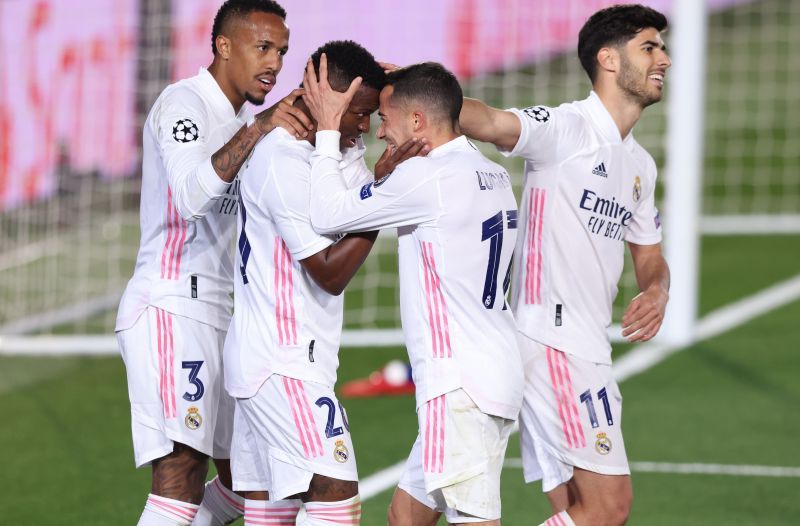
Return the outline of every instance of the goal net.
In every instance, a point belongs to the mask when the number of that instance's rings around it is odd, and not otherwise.
[[[44,0],[32,1],[10,0],[0,4],[0,174],[0,335],[49,334],[112,334],[117,300],[132,272],[138,245],[138,201],[141,124],[152,101],[168,82],[191,75],[211,61],[209,29],[220,0]],[[337,4],[301,0],[286,2],[292,34],[291,49],[270,103],[299,83],[305,58],[325,40],[350,38],[361,42],[380,59],[400,64],[429,60],[441,61],[461,77],[466,93],[498,107],[556,104],[585,97],[590,87],[575,55],[577,32],[590,13],[613,2],[597,0],[450,0],[439,2],[408,0],[400,11],[382,2],[351,0],[346,10]],[[708,0],[707,48],[696,51],[707,55],[701,231],[716,234],[800,232],[800,103],[796,87],[800,82],[800,64],[792,55],[800,43],[800,3],[790,0]],[[384,231],[373,252],[346,292],[347,341],[374,344],[400,344],[396,238]],[[665,151],[666,102],[648,108],[634,134],[662,169],[677,152]],[[623,276],[616,311],[638,292],[630,271]],[[506,166],[521,185],[522,162],[500,158],[490,147],[480,147]],[[373,161],[384,148],[372,131],[367,141]],[[671,14],[672,0],[643,2]],[[12,42],[29,42],[22,51]]]

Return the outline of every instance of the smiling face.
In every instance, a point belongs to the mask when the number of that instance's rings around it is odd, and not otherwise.
[[[620,62],[616,82],[617,86],[631,99],[635,101],[643,108],[661,100],[665,74],[671,63],[659,31],[653,28],[646,28],[640,32],[619,49]]]
[[[231,21],[231,28],[218,37],[218,48],[226,62],[227,83],[233,93],[226,93],[229,97],[259,105],[263,103],[267,94],[271,91],[275,84],[276,78],[283,65],[283,58],[288,50],[289,29],[284,20],[275,14],[253,11],[246,16]]]
[[[362,84],[356,92],[341,120],[339,130],[341,134],[340,145],[340,149],[349,148],[355,146],[357,138],[364,133],[368,133],[370,129],[370,116],[378,109],[379,103],[379,93],[377,89]]]
[[[412,128],[413,119],[410,113],[400,105],[393,102],[392,97],[394,90],[393,85],[388,85],[381,91],[379,100],[380,104],[379,109],[379,115],[381,119],[381,123],[376,134],[378,138],[384,140],[391,146],[395,148],[403,144],[414,136],[413,127]]]

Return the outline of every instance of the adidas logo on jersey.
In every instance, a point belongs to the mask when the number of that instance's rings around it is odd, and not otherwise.
[[[605,178],[609,177],[605,167],[604,162],[602,162],[592,170],[592,174],[597,175]]]

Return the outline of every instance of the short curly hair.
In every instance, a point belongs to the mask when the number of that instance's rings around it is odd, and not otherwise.
[[[245,17],[253,11],[274,14],[285,20],[287,15],[285,9],[274,0],[226,0],[219,9],[214,19],[211,37],[212,51],[215,56],[217,54],[216,43],[216,39],[222,32],[224,27],[232,20],[239,17]]]
[[[651,8],[636,4],[637,5],[615,5],[596,12],[589,18],[580,31],[578,42],[578,56],[583,67],[592,82],[596,81],[597,71],[597,54],[602,47],[610,46],[614,47],[624,45],[644,29],[652,27],[659,31],[664,30],[668,24],[666,17],[661,13]]]
[[[373,55],[358,43],[350,40],[329,41],[316,50],[311,57],[315,71],[319,78],[319,69],[321,54],[326,53],[328,68],[328,81],[333,88],[338,91],[346,91],[352,81],[357,77],[362,77],[362,84],[371,87],[380,91],[384,86],[387,79],[384,70],[377,62]]]

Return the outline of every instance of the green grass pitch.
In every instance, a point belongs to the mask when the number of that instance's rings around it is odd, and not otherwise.
[[[0,494],[0,524],[82,525],[135,524],[149,488],[149,470],[134,470],[129,432],[129,410],[123,365],[119,358],[34,358],[0,357],[0,410],[4,423],[0,447],[5,453],[3,490]],[[630,460],[642,461],[799,466],[795,437],[800,436],[800,382],[796,381],[800,365],[797,343],[800,339],[800,302],[796,302],[713,339],[702,342],[621,385],[625,397],[624,430]],[[630,523],[638,525],[791,524],[800,512],[800,478],[785,478],[633,473],[635,500]],[[708,238],[704,241],[702,311],[712,310],[795,274],[798,269],[789,255],[800,253],[800,240],[795,236]],[[408,453],[417,431],[412,397],[343,401],[347,408],[362,478],[402,460]],[[547,516],[547,504],[537,484],[523,485],[521,469],[506,468],[503,478],[504,524],[539,524]],[[402,348],[382,349],[344,349],[341,354],[340,381],[362,377],[392,358],[405,355]],[[364,525],[385,524],[385,509],[392,493],[389,489],[364,503]],[[519,458],[517,436],[512,436],[507,457]]]

